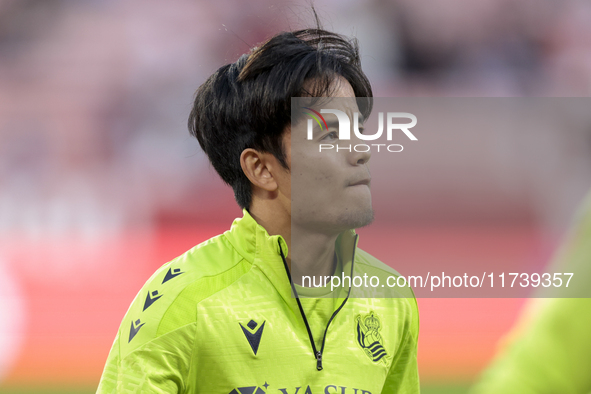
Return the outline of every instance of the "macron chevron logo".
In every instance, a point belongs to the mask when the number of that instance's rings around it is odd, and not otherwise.
[[[183,271],[182,273],[180,268],[176,268],[174,269],[170,268],[167,272],[162,282],[162,284],[184,273]]]
[[[255,355],[257,354],[260,342],[264,328],[265,322],[263,322],[255,332],[251,332],[259,325],[254,320],[250,320],[247,326],[248,328],[244,327],[241,323],[239,323]]]
[[[144,304],[143,311],[144,311],[149,307],[156,301],[160,298],[162,297],[162,295],[158,295],[158,291],[156,290],[151,293],[149,291],[148,293]]]
[[[145,323],[141,323],[140,319],[136,319],[135,324],[134,323],[132,320],[130,331],[128,343],[134,338],[141,328]]]

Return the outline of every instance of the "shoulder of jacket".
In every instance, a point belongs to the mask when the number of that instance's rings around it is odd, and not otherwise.
[[[355,252],[355,264],[361,269],[365,271],[370,271],[376,274],[385,275],[400,276],[400,274],[394,269],[360,248],[357,248]]]
[[[137,294],[123,320],[118,333],[121,358],[149,342],[189,324],[195,324],[197,317],[197,307],[198,303],[229,286],[251,269],[251,263],[247,261],[237,252],[223,235],[218,235],[194,247],[180,256],[163,265],[148,280]]]
[[[355,259],[355,275],[366,275],[370,278],[374,276],[379,279],[379,284],[376,288],[365,289],[371,291],[364,296],[371,294],[377,298],[386,298],[399,299],[411,309],[413,314],[418,316],[418,305],[412,288],[406,280],[400,281],[395,280],[403,276],[393,268],[361,249],[357,248]]]

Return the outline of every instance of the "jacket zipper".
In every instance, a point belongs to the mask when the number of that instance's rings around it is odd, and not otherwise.
[[[342,303],[333,313],[328,322],[324,332],[320,351],[318,351],[307,319],[294,284],[291,277],[290,271],[287,265],[287,262],[282,250],[280,243],[278,239],[280,252],[284,265],[293,293],[295,296],[299,309],[307,330],[313,353],[316,359],[317,365],[316,367],[319,372],[323,369],[322,358],[326,342],[326,338],[329,326],[338,313],[345,305],[349,297],[352,285],[350,286],[346,297]],[[356,233],[354,241],[354,246],[351,265],[351,278],[353,275],[354,264],[356,247],[358,235]]]

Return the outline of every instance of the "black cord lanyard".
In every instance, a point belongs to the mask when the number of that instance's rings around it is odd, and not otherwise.
[[[297,302],[300,312],[305,324],[314,355],[317,361],[317,370],[320,371],[323,369],[322,360],[322,356],[326,342],[326,338],[329,326],[337,314],[345,305],[349,297],[352,286],[349,286],[348,292],[346,297],[340,306],[333,313],[328,322],[324,332],[322,343],[321,350],[317,351],[316,345],[307,319],[294,284],[292,280],[289,268],[288,268],[286,259],[282,250],[280,241],[278,239],[280,253],[292,290]],[[351,277],[353,274],[354,263],[355,257],[355,248],[354,248],[352,257],[351,268]],[[355,235],[354,246],[356,242],[358,235]]]

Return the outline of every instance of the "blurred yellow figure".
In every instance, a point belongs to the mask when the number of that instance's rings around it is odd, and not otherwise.
[[[504,394],[555,393],[566,394],[575,393],[586,394],[591,393],[591,298],[538,298],[530,300],[525,312],[495,359],[482,375],[479,382],[471,389],[470,394]],[[578,283],[574,295],[580,297],[586,296],[589,292],[587,284],[591,283],[591,194],[588,194],[576,224],[548,272],[574,272],[573,283]],[[574,282],[577,277],[585,279]],[[560,297],[560,292],[554,295]]]

